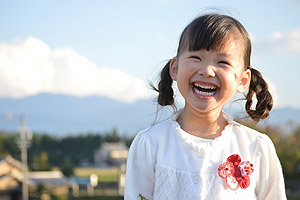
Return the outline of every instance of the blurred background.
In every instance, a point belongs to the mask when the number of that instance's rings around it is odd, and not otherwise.
[[[76,0],[14,1],[2,0],[0,6],[0,199],[22,199],[22,191],[28,191],[26,195],[31,199],[122,199],[127,152],[132,140],[138,131],[155,123],[157,107],[154,92],[150,90],[149,82],[157,83],[158,74],[167,60],[175,56],[179,36],[187,24],[199,15],[213,11],[233,16],[243,24],[250,34],[253,46],[252,66],[262,72],[270,87],[274,98],[274,107],[268,120],[255,125],[244,118],[243,101],[226,105],[225,111],[230,113],[238,121],[268,134],[275,144],[284,172],[289,199],[300,199],[300,194],[300,91],[300,68],[299,64],[300,48],[300,0],[233,1],[217,0],[174,0],[80,1]],[[159,112],[157,121],[163,120],[171,114],[172,110],[167,108]],[[177,94],[177,104],[179,108],[184,104],[181,97]]]

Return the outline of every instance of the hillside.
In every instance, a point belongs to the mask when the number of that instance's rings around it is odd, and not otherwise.
[[[152,124],[155,120],[156,111],[157,107],[154,100],[144,100],[131,104],[122,103],[105,97],[92,97],[80,98],[62,95],[41,94],[22,99],[14,99],[6,98],[0,99],[0,117],[1,115],[0,126],[0,130],[16,130],[18,126],[18,117],[23,114],[26,118],[26,123],[34,132],[44,132],[61,135],[70,133],[74,134],[84,132],[105,132],[115,128],[122,134],[127,134],[131,135],[135,134],[140,130]],[[281,108],[283,109],[272,110],[268,124],[280,125],[285,126],[287,123],[292,124],[300,124],[300,110],[289,108]],[[160,121],[170,115],[173,110],[169,108],[160,113]],[[13,113],[14,120],[10,121],[5,118],[7,113]],[[234,116],[239,116],[239,112],[230,110],[225,110]]]

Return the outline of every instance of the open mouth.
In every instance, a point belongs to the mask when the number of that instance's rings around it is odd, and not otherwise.
[[[211,96],[215,95],[217,88],[215,85],[211,85],[203,84],[195,82],[193,85],[194,85],[193,90],[197,95],[206,96]]]

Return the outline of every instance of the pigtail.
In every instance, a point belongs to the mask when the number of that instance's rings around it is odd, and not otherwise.
[[[273,100],[271,95],[269,91],[268,90],[268,86],[266,82],[263,78],[260,72],[255,69],[251,68],[251,80],[248,93],[246,96],[246,100],[247,100],[245,107],[248,114],[253,120],[257,122],[261,119],[264,119],[268,117],[273,105]],[[255,110],[252,109],[252,105],[253,101],[252,100],[254,94],[254,92],[256,97],[257,101],[255,108]]]
[[[151,83],[151,87],[156,91],[159,93],[157,101],[159,105],[164,106],[170,105],[174,107],[174,94],[172,86],[173,81],[169,72],[171,59],[168,62],[162,70],[160,74],[160,81],[158,85],[158,88],[154,87]]]

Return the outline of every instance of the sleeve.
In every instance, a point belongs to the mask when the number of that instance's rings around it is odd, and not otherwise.
[[[258,149],[258,155],[257,160],[258,166],[256,166],[258,171],[256,174],[256,183],[257,183],[255,191],[257,196],[259,200],[269,200],[273,199],[282,200],[287,200],[286,196],[285,189],[283,174],[281,165],[279,160],[274,146],[270,138],[266,135],[262,135],[262,139]]]
[[[152,200],[153,196],[154,188],[154,161],[152,150],[152,146],[151,142],[147,139],[146,134],[139,133],[135,138],[130,148],[128,157],[127,162],[124,198],[126,200],[139,200],[142,198],[138,195],[141,195],[147,199]]]

